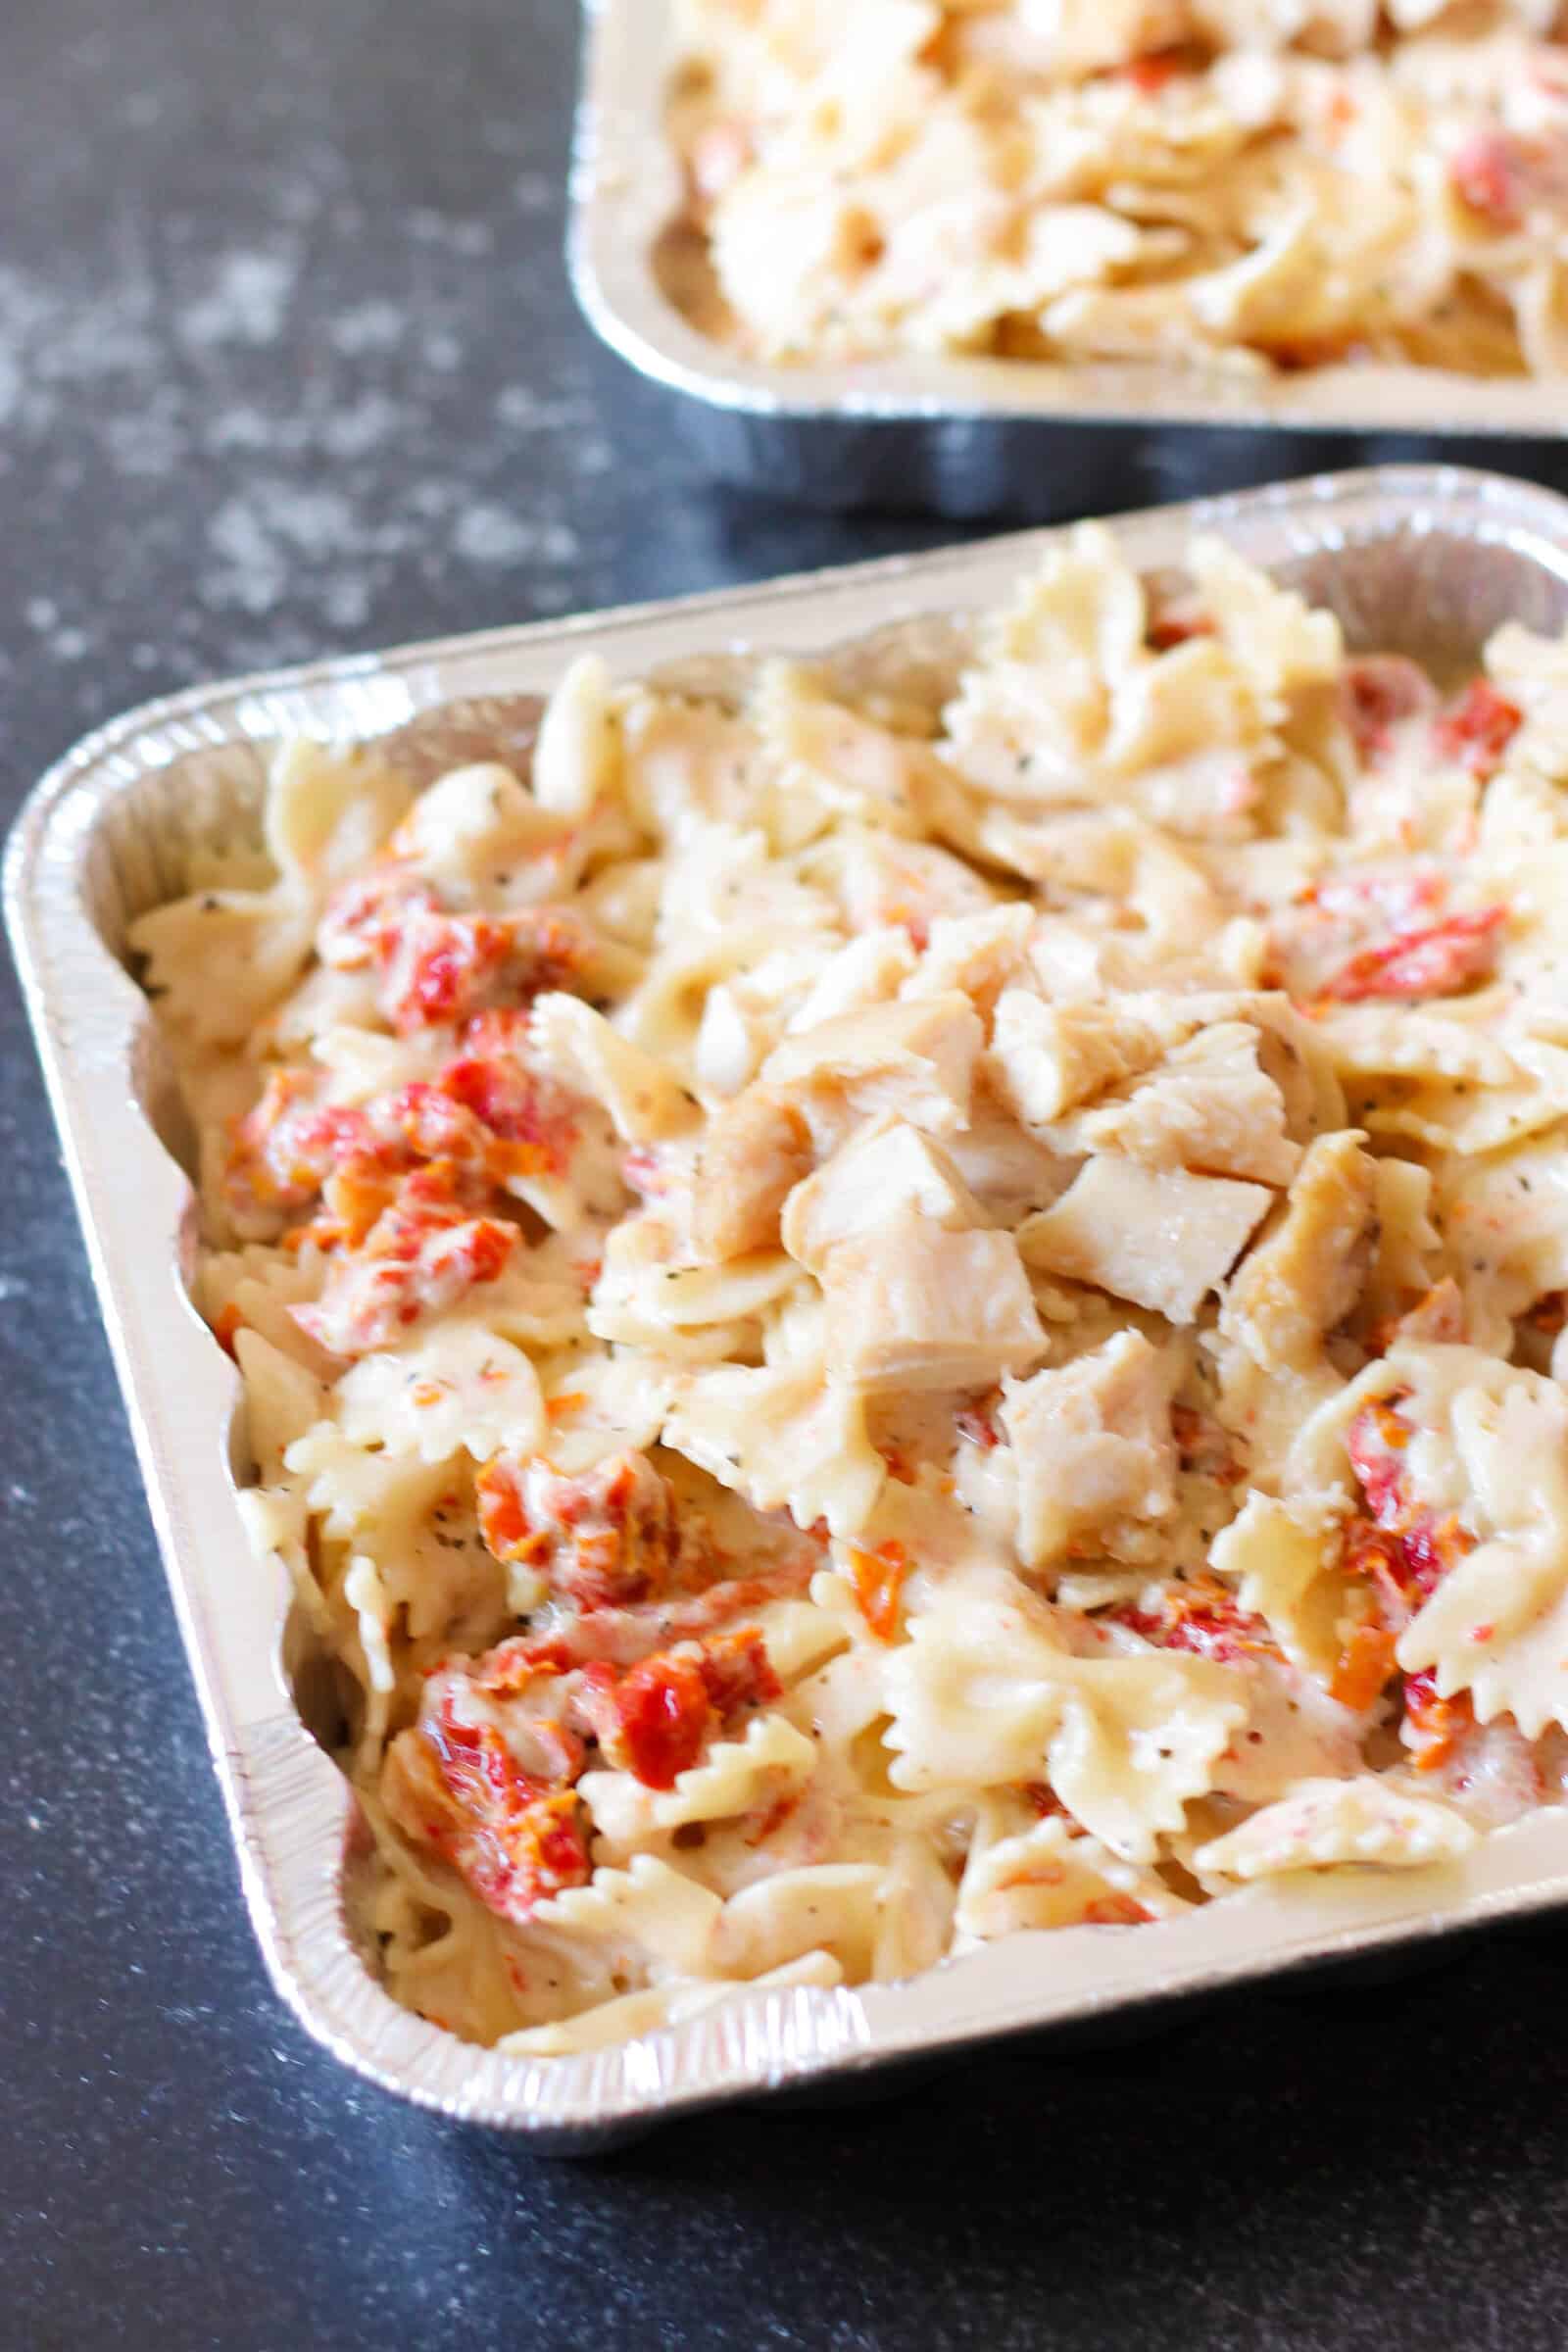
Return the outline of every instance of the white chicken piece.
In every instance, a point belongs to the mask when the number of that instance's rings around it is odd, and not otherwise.
[[[717,1110],[710,1122],[697,1169],[692,1200],[692,1235],[701,1261],[712,1264],[777,1244],[781,1208],[811,1168],[814,1155],[809,1126],[796,1103],[776,1089],[758,1082]]]
[[[1274,1199],[1262,1185],[1176,1170],[1156,1170],[1108,1154],[1091,1158],[1056,1204],[1024,1222],[1016,1239],[1029,1265],[1090,1284],[1161,1313],[1175,1324],[1192,1324],[1205,1296],[1221,1284]]]
[[[1047,1345],[1017,1248],[1009,1235],[991,1231],[956,1232],[906,1209],[883,1220],[876,1228],[830,1250],[824,1265],[826,1358],[831,1376],[872,1394],[986,1387],[1042,1357]]]
[[[1077,1170],[1081,1156],[1064,1156],[1035,1133],[1020,1126],[982,1087],[976,1094],[969,1126],[960,1134],[946,1138],[944,1147],[955,1167],[985,1212],[983,1221],[1014,1229],[1027,1214],[1045,1207],[1061,1195]]]
[[[770,1086],[798,1088],[804,1111],[816,1129],[833,1135],[845,1120],[895,1112],[931,1134],[944,1135],[967,1125],[976,1066],[984,1042],[983,1024],[966,998],[956,993],[919,1001],[878,1004],[823,1022],[809,1032],[785,1038],[764,1062],[761,1076]]]
[[[1119,1520],[1164,1518],[1174,1506],[1177,1454],[1170,1415],[1171,1396],[1181,1368],[1179,1352],[1158,1350],[1139,1333],[1122,1331],[1099,1348],[1058,1370],[1045,1369],[1023,1383],[1005,1385],[1000,1419],[1016,1458],[1018,1498],[1017,1544],[1020,1559],[1037,1568],[1059,1556],[1075,1540]]]
[[[937,920],[986,912],[996,904],[996,890],[964,859],[934,841],[905,838],[863,826],[844,825],[819,845],[807,862],[813,881],[833,894],[844,928],[853,936],[879,925],[900,925],[914,942],[927,936]]]
[[[1029,938],[1037,917],[1027,903],[1013,903],[973,914],[938,917],[931,925],[929,941],[911,976],[905,981],[901,994],[908,998],[927,998],[958,990],[985,1014],[990,1014],[1000,994],[1024,966]]]
[[[1318,1139],[1307,1152],[1278,1227],[1251,1252],[1228,1289],[1219,1319],[1221,1419],[1250,1442],[1253,1482],[1265,1487],[1278,1476],[1296,1431],[1317,1405],[1339,1392],[1344,1381],[1327,1356],[1326,1339],[1348,1314],[1360,1296],[1376,1247],[1379,1195],[1376,1164],[1363,1149],[1359,1132],[1347,1130]]]
[[[788,1034],[805,1033],[824,1022],[895,997],[917,970],[917,958],[905,930],[889,924],[858,935],[825,958],[805,999],[785,1024]],[[950,980],[948,990],[961,984]]]
[[[906,1212],[955,1232],[982,1227],[989,1221],[945,1151],[905,1120],[889,1120],[858,1136],[792,1192],[784,1207],[782,1229],[785,1250],[813,1274],[821,1275],[833,1249],[874,1231],[890,1214]]]
[[[1278,1086],[1258,1065],[1258,1033],[1246,1022],[1226,1022],[1202,1031],[1176,1049],[1162,1065],[1085,1111],[1075,1123],[1074,1143],[1093,1152],[1117,1151],[1155,1168],[1183,1167],[1279,1186],[1289,1185],[1301,1160],[1301,1148],[1286,1136],[1286,1103]]]
[[[1163,1040],[1152,1024],[1112,1005],[1085,1002],[1053,1005],[1023,989],[1007,989],[998,1000],[987,1068],[995,1090],[1024,1123],[1046,1126],[1116,1082],[1150,1069],[1160,1059]]]

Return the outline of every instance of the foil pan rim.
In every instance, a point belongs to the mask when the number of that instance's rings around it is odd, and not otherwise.
[[[244,1543],[226,1457],[237,1378],[215,1379],[215,1348],[174,1275],[191,1191],[126,1082],[150,1011],[92,919],[86,878],[105,817],[178,757],[262,742],[284,728],[376,734],[475,690],[517,692],[546,684],[583,635],[637,668],[712,649],[756,621],[778,650],[818,651],[879,624],[960,608],[1010,574],[1023,553],[1061,535],[1057,526],[747,588],[328,661],[189,690],[129,710],[66,753],[23,805],[5,857],[5,910],[237,1851],[246,1897],[273,1983],[312,2034],[364,2078],[436,2111],[571,2152],[699,2105],[945,2051],[1030,2028],[1085,2021],[1530,1911],[1568,1898],[1568,1812],[1539,1815],[1484,1841],[1460,1891],[1392,1877],[1348,1902],[1340,1891],[1235,1897],[1157,1930],[1067,1931],[1009,1938],[898,1984],[741,1993],[672,2030],[566,2059],[527,2060],[476,2049],[396,2006],[371,1976],[351,1936],[342,1890],[355,1815],[346,1784],[292,1712],[276,1660],[284,1592],[245,1556],[245,1575],[215,1580],[210,1564]],[[1527,483],[1452,467],[1388,467],[1307,480],[1117,517],[1112,525],[1141,567],[1169,565],[1194,527],[1226,528],[1259,561],[1278,563],[1429,533],[1497,546],[1550,572],[1568,597],[1568,501]]]
[[[689,322],[660,286],[652,261],[657,241],[680,211],[681,177],[664,130],[663,96],[676,56],[673,0],[583,0],[583,52],[569,179],[566,266],[579,306],[596,333],[646,378],[711,408],[790,425],[844,423],[962,427],[1005,423],[1206,427],[1325,433],[1446,433],[1488,439],[1558,439],[1567,431],[1559,383],[1541,378],[1476,378],[1415,366],[1335,367],[1259,383],[1212,372],[915,354],[846,368],[771,365],[732,352]]]

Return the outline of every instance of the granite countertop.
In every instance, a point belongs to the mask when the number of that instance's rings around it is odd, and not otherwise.
[[[563,2165],[455,2130],[357,2084],[306,2039],[269,1988],[253,1942],[40,1085],[8,974],[0,1123],[13,1201],[0,1235],[1,1490],[6,1517],[0,1852],[11,1912],[0,1954],[7,2038],[0,2078],[0,2346],[57,2352],[99,2341],[168,2352],[346,2352],[363,2345],[1004,2347],[1550,2347],[1568,2338],[1565,1930],[1475,1941],[1387,1987],[1246,1995],[1136,2045],[1078,2056],[1030,2045],[971,2060],[886,2104],[702,2119],[599,2163]],[[0,261],[0,697],[6,810],[71,738],[133,701],[222,671],[746,578],[951,536],[930,521],[836,522],[708,488],[670,442],[662,405],[598,349],[571,307],[559,256],[576,16],[567,0],[282,0],[235,11],[202,0],[9,0],[0,107],[10,204]]]

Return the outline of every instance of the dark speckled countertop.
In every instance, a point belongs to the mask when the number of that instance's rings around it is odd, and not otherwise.
[[[30,1048],[7,979],[0,1118],[9,1205],[0,1236],[0,1488],[6,1530],[0,1600],[0,1858],[8,1911],[0,1946],[0,2346],[29,2352],[113,2344],[170,2352],[348,2352],[360,2346],[1118,2347],[1530,2350],[1568,2344],[1568,1929],[1477,1943],[1388,1988],[1248,1996],[1119,2052],[1010,2048],[881,2106],[703,2119],[600,2163],[564,2165],[466,2135],[358,2085],[307,2041],[270,1990],[253,1944]],[[941,525],[802,516],[706,488],[670,445],[662,405],[599,351],[572,310],[559,260],[575,17],[567,0],[6,0],[0,43],[0,746],[7,809],[68,740],[132,701],[222,671],[750,577],[941,538]]]

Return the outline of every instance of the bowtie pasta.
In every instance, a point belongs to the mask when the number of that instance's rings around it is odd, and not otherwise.
[[[1057,542],[1003,611],[812,663],[769,659],[616,685],[591,653],[566,671],[521,760],[464,764],[417,791],[378,749],[284,748],[266,800],[267,864],[146,914],[132,930],[201,1133],[199,1302],[242,1372],[257,1481],[241,1497],[255,1544],[280,1559],[350,1697],[347,1757],[380,1854],[373,1919],[395,1995],[463,2035],[528,2054],[574,2051],[686,2017],[739,1985],[889,1980],[1020,1929],[1116,1930],[1164,1919],[1277,1872],[1451,1865],[1489,1832],[1560,1797],[1568,1752],[1568,649],[1509,624],[1453,692],[1399,657],[1348,657],[1339,626],[1207,538],[1158,598],[1090,525]]]
[[[850,361],[903,351],[1196,366],[1249,377],[1341,361],[1385,361],[1478,373],[1559,373],[1568,364],[1568,49],[1557,0],[678,0],[684,59],[670,113],[702,253],[689,303],[702,323],[767,361]]]

